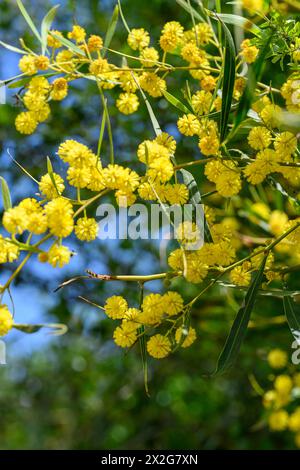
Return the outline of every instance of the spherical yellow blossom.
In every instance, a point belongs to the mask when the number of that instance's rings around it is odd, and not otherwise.
[[[241,97],[246,85],[246,79],[243,77],[237,77],[234,84],[234,99],[239,100]],[[215,107],[217,108],[216,104]]]
[[[154,315],[160,317],[165,313],[165,308],[163,296],[160,295],[160,294],[156,294],[152,293],[144,297],[142,305],[142,309],[144,314],[147,315]]]
[[[135,324],[137,328],[140,324],[139,319],[141,312],[139,309],[135,308],[129,308],[126,312],[124,316],[123,323],[121,324],[125,324],[126,322],[130,322],[131,324]]]
[[[230,272],[230,281],[238,286],[248,286],[251,280],[251,274],[245,270],[244,270],[243,266],[239,266],[235,268]]]
[[[263,406],[268,409],[273,408],[274,406],[274,404],[277,398],[277,392],[274,390],[270,390],[266,392],[263,397]]]
[[[176,292],[170,291],[163,295],[163,299],[162,300],[165,304],[165,313],[169,315],[170,316],[176,315],[182,311],[184,304],[183,300],[180,294]]]
[[[210,110],[210,107],[212,102],[212,98],[213,98],[211,93],[203,90],[196,92],[192,97],[192,105],[194,110],[196,114],[201,115],[208,114]]]
[[[177,329],[176,330],[175,335],[175,339],[177,343],[181,343],[181,348],[186,348],[192,345],[196,339],[196,333],[195,329],[191,327],[187,328],[183,326]]]
[[[41,96],[47,95],[48,92],[50,88],[50,85],[46,77],[42,76],[34,76],[30,81],[28,85],[28,91],[34,94]]]
[[[71,39],[75,40],[78,43],[83,43],[86,36],[86,34],[85,29],[78,25],[74,25],[72,31],[68,33],[68,38]]]
[[[39,183],[39,189],[42,194],[49,200],[57,197],[61,195],[63,192],[65,188],[64,181],[62,177],[58,174],[53,172],[51,176],[47,173],[48,174],[43,175]]]
[[[138,88],[138,77],[127,71],[125,71],[119,73],[119,79],[121,88],[125,91],[129,93],[131,93],[135,92]]]
[[[60,31],[56,30],[50,30],[47,37],[47,46],[50,47],[57,49],[61,47],[62,45],[63,44],[50,33],[52,33],[56,35],[56,36],[63,37],[62,33]]]
[[[48,69],[50,64],[50,61],[48,57],[41,55],[40,56],[36,56],[34,60],[35,60],[35,65],[38,70],[44,71]]]
[[[154,73],[152,72],[145,72],[141,75],[140,80],[140,85],[143,90],[149,93],[150,96],[154,97],[158,97],[162,96],[167,87],[166,86],[166,81]]]
[[[292,379],[287,375],[280,375],[278,376],[277,376],[274,382],[274,387],[277,392],[282,395],[287,395],[291,392],[293,385]]]
[[[123,348],[130,347],[136,342],[137,338],[137,333],[136,328],[135,328],[130,324],[122,324],[122,326],[117,327],[114,332],[113,336],[115,343],[119,346]]]
[[[295,433],[300,432],[300,407],[298,407],[289,417],[288,426],[290,431],[295,432]]]
[[[178,45],[180,45],[184,36],[184,29],[180,23],[176,21],[172,21],[166,23],[163,28],[162,31],[159,42],[162,49],[166,52],[170,52],[174,50]]]
[[[278,349],[274,349],[269,352],[267,359],[270,366],[274,369],[280,369],[286,366],[287,365],[288,357],[286,352],[282,350]]]
[[[97,158],[95,154],[86,146],[74,140],[67,140],[59,146],[58,153],[59,157],[64,161],[68,163],[73,167],[78,168],[84,168],[89,167],[94,164],[96,165]]]
[[[251,41],[249,39],[245,39],[241,44],[241,50],[242,48],[241,54],[246,63],[250,63],[249,64],[253,63],[256,59],[259,51],[257,47],[253,45],[251,45]]]
[[[116,200],[119,207],[129,207],[136,202],[137,195],[130,191],[127,191],[117,190],[115,193]]]
[[[154,161],[160,158],[168,159],[170,154],[170,151],[166,147],[159,143],[155,140],[153,141],[147,140],[143,142],[138,146],[137,155],[139,160],[144,163],[148,164],[148,165]]]
[[[208,266],[205,264],[200,262],[195,258],[189,257],[188,259],[187,268],[185,272],[184,273],[185,277],[189,282],[197,284],[202,282],[204,280],[207,275],[208,271]]]
[[[284,157],[292,155],[297,149],[297,137],[293,134],[290,132],[284,132],[277,135],[274,142],[274,147],[276,151],[283,160],[285,158]]]
[[[13,325],[13,319],[12,315],[9,311],[8,307],[5,305],[0,305],[0,336],[4,336],[12,329]]]
[[[195,115],[191,114],[185,114],[180,118],[178,119],[177,124],[178,128],[181,133],[182,134],[186,136],[192,136],[199,133],[200,129],[200,125],[199,121]]]
[[[136,190],[139,184],[139,175],[134,171],[116,164],[110,164],[105,168],[103,169],[102,173],[104,182],[106,187],[112,189],[116,190],[120,190],[126,193],[132,192]]]
[[[72,233],[74,224],[73,217],[73,208],[71,203],[67,200],[62,197],[58,197],[47,203],[45,207],[45,212],[47,216],[48,224],[51,233],[55,236],[62,238],[64,238],[68,236]]]
[[[258,150],[262,150],[270,146],[270,145],[272,141],[272,137],[271,133],[267,128],[258,126],[259,127],[256,127],[252,128],[248,136],[248,140],[249,144],[253,149]]]
[[[149,46],[150,41],[150,37],[148,32],[143,29],[145,28],[141,28],[137,29],[132,29],[129,34],[127,40],[128,45],[134,50],[140,50],[145,48]]]
[[[50,96],[53,100],[60,101],[64,99],[67,95],[68,91],[68,84],[67,80],[61,77],[54,80],[52,84],[52,88]]]
[[[97,35],[91,35],[88,39],[87,45],[90,52],[99,51],[103,46],[103,41],[101,37]]]
[[[155,139],[155,142],[160,145],[161,145],[167,149],[165,150],[168,150],[170,154],[174,154],[176,149],[176,142],[174,138],[174,137],[165,132],[161,132]]]
[[[111,296],[113,297],[109,297],[106,301],[106,304],[104,305],[104,309],[107,316],[113,319],[123,319],[128,309],[128,305],[126,300],[121,296]]]
[[[73,59],[74,57],[73,53],[69,50],[63,50],[57,54],[56,59],[57,66],[63,71],[66,72],[72,72],[75,68],[75,64]]]
[[[68,171],[67,172],[67,178],[69,182],[69,184],[77,188],[85,188],[89,184],[91,176],[90,170],[88,167],[86,168],[69,167]]]
[[[90,166],[90,181],[88,185],[87,186],[88,189],[95,192],[99,192],[105,188],[105,184],[103,174],[101,170],[101,169],[96,166],[92,166],[91,168]]]
[[[216,79],[212,75],[208,75],[202,79],[200,83],[201,86],[204,91],[209,92],[213,91],[215,89],[216,85]]]
[[[177,183],[173,185],[169,184],[167,188],[166,197],[167,201],[172,205],[178,204],[182,205],[187,203],[188,202],[189,194],[188,188],[183,184],[181,184]]]
[[[265,106],[265,108],[261,111],[260,116],[266,125],[272,128],[276,128],[278,124],[278,117],[281,111],[281,109],[278,105],[272,104]]]
[[[213,155],[217,155],[218,151],[219,151],[220,143],[218,136],[213,133],[209,135],[204,137],[202,137],[199,141],[199,148],[202,154],[206,156]]]
[[[160,359],[165,357],[168,356],[171,351],[171,345],[170,340],[166,337],[160,334],[157,334],[153,336],[147,341],[147,350],[149,354],[153,357],[157,359]]]
[[[62,268],[67,264],[70,262],[71,254],[71,252],[68,247],[60,245],[54,245],[49,249],[48,254],[48,261],[53,267],[57,267]]]
[[[290,77],[284,84],[281,89],[281,93],[285,100],[288,111],[299,113],[300,111],[300,82],[299,77],[296,73],[290,76]]]
[[[147,174],[153,181],[157,180],[164,183],[170,180],[174,173],[173,165],[172,165],[171,161],[167,158],[160,158],[150,163],[149,168],[147,172]]]
[[[240,174],[235,172],[236,171],[227,170],[217,179],[216,184],[216,189],[221,196],[226,197],[231,197],[239,193],[241,189],[242,185],[242,182],[240,178]]]
[[[179,249],[175,249],[177,250],[172,251],[169,256],[168,259],[168,264],[172,269],[177,270],[183,270],[184,266],[184,255],[185,257],[183,250]]]
[[[17,131],[18,131],[23,134],[32,134],[35,130],[38,124],[37,118],[34,112],[29,111],[27,112],[23,112],[21,113],[16,117],[15,124]]]
[[[9,233],[14,234],[21,234],[26,230],[26,226],[28,221],[28,218],[25,210],[20,207],[17,206],[9,209],[4,212],[2,223],[3,223],[3,226]]]
[[[95,219],[93,218],[88,218],[84,217],[79,219],[78,219],[75,226],[75,234],[78,239],[82,241],[88,241],[88,242],[93,240],[97,237],[98,229],[98,225]]]
[[[22,72],[27,75],[34,75],[37,71],[37,69],[35,61],[35,56],[31,55],[23,55],[18,64],[21,71]]]
[[[196,40],[196,35],[197,37],[198,44],[203,46],[204,45],[208,44],[213,35],[213,31],[211,26],[209,24],[200,22],[196,26],[192,28],[192,31],[194,35],[194,40]]]
[[[140,60],[143,66],[146,67],[153,67],[159,59],[159,54],[157,50],[153,47],[147,47],[143,49],[142,50],[140,54]]]
[[[284,231],[287,223],[288,221],[288,216],[284,212],[277,210],[276,210],[271,213],[270,217],[269,222],[270,229],[273,234],[277,236],[281,235]]]
[[[116,102],[116,105],[120,112],[127,115],[134,113],[138,109],[139,105],[139,100],[136,94],[132,93],[121,93],[118,98]]]
[[[6,263],[8,262],[10,263],[18,259],[19,255],[19,247],[14,244],[11,239],[7,238],[5,238],[0,235],[0,264]]]
[[[286,429],[288,425],[288,422],[289,418],[288,413],[284,410],[277,410],[279,411],[272,412],[269,417],[268,422],[269,426],[272,431],[282,431]]]

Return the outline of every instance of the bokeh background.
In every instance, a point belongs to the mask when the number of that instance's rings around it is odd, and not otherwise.
[[[78,253],[70,265],[59,271],[34,262],[26,268],[12,289],[17,321],[21,323],[62,322],[68,325],[69,333],[62,337],[49,336],[43,330],[30,336],[14,331],[7,339],[7,366],[0,366],[0,449],[293,449],[293,441],[288,434],[271,435],[262,419],[262,406],[258,388],[254,386],[255,380],[263,387],[268,387],[271,372],[265,359],[270,349],[280,347],[291,352],[291,337],[285,324],[250,329],[237,363],[228,375],[215,378],[210,376],[233,318],[241,301],[240,295],[218,287],[199,302],[194,310],[193,320],[198,333],[198,339],[194,346],[162,361],[150,361],[150,399],[144,393],[142,366],[138,350],[126,354],[115,346],[111,339],[113,326],[98,310],[77,300],[78,295],[83,295],[100,304],[112,293],[125,295],[133,305],[138,303],[138,291],[133,285],[117,283],[82,282],[54,294],[55,289],[62,280],[82,274],[87,267],[99,273],[140,273],[159,272],[162,268],[157,244],[148,242],[97,242],[87,246],[79,245],[72,239],[69,244]],[[52,105],[52,116],[33,136],[25,137],[16,133],[13,123],[18,111],[17,89],[7,89],[7,104],[0,106],[0,171],[9,183],[14,202],[32,194],[36,189],[10,158],[9,152],[37,178],[46,172],[46,155],[51,156],[55,169],[60,170],[55,154],[60,142],[67,138],[79,139],[92,148],[96,148],[102,110],[93,83],[75,83],[65,102]],[[164,21],[177,20],[186,25],[190,22],[188,15],[172,0],[126,0],[122,0],[123,9],[130,27],[145,27],[157,41]],[[65,31],[70,29],[73,21],[77,21],[91,33],[104,35],[115,3],[111,0],[61,0],[54,27]],[[146,110],[141,106],[138,113],[128,118],[117,113],[111,100],[110,110],[114,134],[115,151],[118,162],[133,161],[138,144],[144,139],[154,137]],[[25,37],[28,44],[34,43],[14,0],[0,0],[0,39],[18,46],[18,37]],[[154,108],[162,128],[179,139],[178,155],[181,160],[191,160],[196,150],[189,144],[190,140],[180,141],[175,125],[176,116],[164,100],[155,101]],[[18,74],[18,55],[0,48],[0,80]],[[252,317],[282,315],[282,305],[276,301],[259,299]],[[24,2],[36,24],[57,1],[31,0]],[[126,33],[120,20],[113,44],[114,48],[126,51]],[[176,287],[188,298],[197,294],[198,288],[177,283]],[[270,72],[280,84],[285,80],[279,68]],[[150,291],[159,291],[164,286],[155,282],[146,285]],[[0,283],[7,277],[9,269],[1,266]],[[109,148],[105,140],[103,158],[109,160]]]

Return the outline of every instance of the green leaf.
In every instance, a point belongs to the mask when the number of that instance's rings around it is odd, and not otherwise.
[[[171,104],[183,112],[189,114],[187,113],[191,113],[191,110],[190,110],[178,99],[167,91],[163,91],[163,94],[166,100]]]
[[[269,46],[272,38],[273,31],[268,37],[264,45],[260,50],[260,52],[254,64],[250,65],[248,69],[248,78],[246,87],[242,96],[240,100],[233,129],[231,134],[234,134],[237,127],[240,123],[244,121],[251,106],[253,98],[255,97],[255,91],[257,83],[261,78],[266,57],[269,50]]]
[[[267,258],[267,256],[265,256],[257,273],[253,279],[248,290],[243,303],[235,318],[224,347],[219,357],[216,370],[214,374],[222,373],[232,366],[239,352],[243,340],[245,336],[250,318],[259,289],[262,282],[264,270]]]
[[[202,22],[205,21],[205,15],[203,11],[200,12],[203,14],[201,14],[192,7],[191,6],[187,1],[183,0],[176,0],[177,3],[184,9],[189,13],[191,14],[191,11],[193,15],[197,20]],[[199,8],[200,10],[200,6],[199,4]]]
[[[256,35],[258,35],[261,31],[261,29],[247,18],[237,15],[233,14],[219,13],[216,15],[212,14],[215,18],[218,17],[225,23],[227,24],[231,24],[242,28]]]
[[[23,4],[21,0],[16,0],[17,2],[17,4],[24,18],[32,31],[39,41],[42,43],[42,39],[40,34],[36,28],[31,18]]]
[[[56,5],[48,11],[48,12],[45,16],[42,21],[41,28],[42,48],[42,54],[44,55],[46,51],[47,47],[47,39],[48,33],[50,29],[56,14],[57,10],[59,7],[59,5]]]
[[[11,208],[12,206],[11,198],[9,188],[5,179],[1,176],[0,175],[1,187],[2,197],[4,209],[7,210]]]
[[[51,330],[51,334],[58,336],[65,334],[68,330],[67,326],[64,324],[57,323],[41,324],[20,324],[14,323],[13,328],[28,334],[36,333],[37,332],[43,328],[47,328]]]
[[[76,54],[80,55],[85,56],[85,53],[77,46],[73,43],[67,39],[61,36],[57,35],[51,31],[49,31],[49,34],[62,43],[63,45]]]
[[[233,94],[235,78],[235,62],[236,52],[234,42],[231,34],[229,30],[222,20],[218,18],[223,30],[225,38],[225,51],[223,67],[223,74],[222,97],[222,105],[220,123],[220,134],[221,142],[223,142],[227,134],[227,126],[231,109],[233,98]]]
[[[189,198],[188,203],[193,205],[194,207],[202,203],[201,194],[196,181],[193,175],[189,171],[182,169],[178,171],[181,174],[183,181],[189,192]],[[204,221],[204,240],[209,243],[213,241],[207,222],[203,213]],[[192,213],[191,215],[191,221],[192,219]]]
[[[8,88],[12,89],[17,88],[21,88],[25,86],[29,83],[32,78],[33,77],[27,77],[23,79],[22,79],[12,83],[13,84],[8,85]]]
[[[10,45],[2,41],[0,41],[0,45],[1,45],[7,49],[13,52],[18,53],[23,55],[27,53],[26,52],[16,47]]]
[[[55,187],[57,194],[60,195],[60,193],[57,187],[56,182],[54,176],[54,174],[52,164],[50,159],[47,155],[47,171],[50,177],[54,187]]]
[[[110,21],[104,40],[104,46],[103,57],[105,56],[107,51],[105,49],[109,48],[110,44],[115,32],[118,21],[119,15],[119,7],[117,4],[114,9],[113,14]]]
[[[300,334],[300,318],[297,314],[294,309],[293,302],[290,296],[286,295],[283,298],[283,303],[285,315],[291,332],[295,339],[299,340]]]

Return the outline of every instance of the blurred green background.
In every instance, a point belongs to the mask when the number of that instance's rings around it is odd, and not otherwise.
[[[188,350],[183,350],[162,361],[150,360],[150,399],[145,395],[141,361],[137,350],[125,355],[111,340],[113,326],[99,311],[77,300],[79,294],[103,304],[107,295],[122,293],[134,304],[138,301],[138,290],[126,284],[79,283],[57,293],[52,293],[59,282],[88,268],[97,272],[130,273],[158,272],[161,268],[156,246],[148,242],[109,244],[98,241],[88,247],[80,246],[73,240],[72,245],[78,254],[73,264],[60,272],[35,264],[25,269],[12,291],[18,322],[33,321],[65,322],[69,327],[69,334],[54,339],[41,332],[26,337],[20,333],[10,335],[7,342],[8,364],[0,367],[0,449],[293,449],[293,439],[287,434],[271,435],[262,419],[261,398],[251,384],[254,375],[263,388],[268,386],[268,377],[271,372],[266,362],[266,354],[275,346],[290,351],[291,338],[286,325],[250,329],[238,361],[229,374],[217,378],[210,377],[234,315],[241,301],[241,295],[218,287],[201,300],[194,311],[193,321],[198,333],[198,341]],[[15,202],[32,193],[33,186],[11,161],[7,149],[36,177],[46,172],[46,156],[51,155],[58,170],[59,163],[54,156],[58,146],[65,138],[79,138],[94,149],[97,144],[101,107],[96,103],[93,83],[73,86],[66,103],[53,105],[51,119],[41,126],[35,136],[23,137],[15,132],[13,122],[18,110],[18,104],[14,96],[17,90],[8,90],[7,104],[0,106],[0,137],[1,147],[0,170],[9,182]],[[175,19],[191,27],[189,16],[172,0],[122,0],[123,10],[131,27],[146,27],[156,41],[164,21]],[[115,2],[100,0],[71,1],[61,0],[55,29],[68,30],[75,19],[91,33],[104,35]],[[141,107],[139,113],[128,118],[111,109],[117,160],[125,162],[133,159],[138,143],[147,138],[152,138],[152,131],[146,111]],[[14,1],[0,0],[0,39],[18,46],[18,37],[25,36],[29,45],[33,42]],[[162,128],[176,136],[176,116],[163,99],[154,104]],[[257,302],[253,318],[282,315],[282,304],[268,299]],[[17,74],[17,56],[1,48],[0,79]],[[32,0],[24,2],[37,25],[54,1]],[[179,143],[179,158],[191,160],[195,151],[188,140]],[[122,48],[127,36],[120,21],[114,42],[115,49]],[[197,294],[198,288],[177,282],[177,287],[187,299]],[[155,283],[147,285],[148,290],[160,290],[162,285]],[[1,267],[1,280],[9,274]],[[279,70],[276,80],[283,81]]]

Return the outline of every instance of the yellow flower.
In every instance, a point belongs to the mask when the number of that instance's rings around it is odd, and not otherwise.
[[[293,134],[290,132],[284,132],[277,135],[274,142],[274,147],[276,151],[280,156],[282,161],[286,156],[288,157],[294,153],[297,149],[297,137]]]
[[[295,408],[297,409],[289,416],[288,428],[289,426],[290,431],[295,432],[295,433],[300,432],[300,407]]]
[[[91,177],[90,169],[87,167],[79,168],[71,166],[68,170],[67,173],[67,178],[69,182],[69,184],[77,188],[83,188],[87,187],[90,181]]]
[[[199,121],[195,115],[191,114],[185,114],[177,121],[177,125],[179,130],[183,135],[188,136],[192,136],[199,133],[200,129],[200,125]]]
[[[67,140],[59,146],[58,153],[59,157],[64,161],[68,163],[73,167],[78,168],[85,168],[94,164],[96,165],[97,158],[95,154],[86,146],[74,140]]]
[[[52,88],[50,96],[53,100],[60,101],[64,99],[67,95],[68,91],[68,85],[67,81],[63,78],[62,77],[54,80],[52,84]]]
[[[216,86],[216,79],[212,75],[208,75],[202,79],[200,83],[203,90],[207,92],[210,92],[214,90]]]
[[[169,184],[167,187],[167,192],[166,197],[168,201],[171,205],[179,204],[182,205],[186,203],[187,203],[189,196],[189,192],[187,187],[183,184],[181,184],[177,183],[173,185]]]
[[[176,315],[182,311],[184,304],[183,300],[180,294],[176,292],[169,291],[163,295],[163,302],[165,302],[165,314],[166,312],[169,316],[173,316]]]
[[[147,174],[153,181],[157,180],[164,183],[170,180],[174,173],[173,165],[169,159],[170,158],[160,158],[150,163],[149,168],[147,172]]]
[[[148,46],[150,42],[150,38],[149,33],[142,28],[138,28],[140,29],[132,29],[129,34],[127,40],[128,45],[134,50],[140,50]]]
[[[273,104],[269,104],[260,112],[260,116],[266,125],[272,128],[273,128],[277,127],[278,123],[278,116],[281,112],[281,108],[277,105]]]
[[[0,305],[0,336],[4,336],[12,329],[13,325],[13,319],[12,315],[9,311],[8,307],[5,305]]]
[[[135,328],[130,324],[124,324],[123,322],[122,326],[117,327],[114,332],[113,336],[115,343],[119,346],[123,348],[130,347],[136,342],[137,338],[137,333],[136,328]]]
[[[189,257],[187,265],[187,269],[185,273],[185,277],[189,282],[197,284],[202,282],[205,278],[207,275],[208,271],[208,267],[205,263],[201,262],[196,258]]]
[[[184,29],[180,23],[176,21],[166,22],[162,30],[162,33],[159,40],[161,48],[166,52],[170,52],[174,50],[177,46],[181,44],[184,36]]]
[[[121,112],[126,115],[131,114],[138,110],[139,104],[139,100],[136,94],[132,93],[121,93],[118,98],[116,102],[116,105],[120,112]]]
[[[57,49],[61,47],[62,45],[60,41],[54,37],[49,33],[54,33],[56,36],[63,37],[62,33],[60,31],[56,30],[50,30],[47,37],[47,43],[48,47],[51,47]]]
[[[153,67],[159,59],[159,54],[157,50],[155,48],[151,47],[147,47],[143,49],[142,50],[140,54],[140,60],[143,66],[146,67]]]
[[[184,252],[180,248],[171,252],[168,258],[168,263],[171,268],[175,270],[183,270],[184,266]]]
[[[251,280],[251,274],[242,267],[244,266],[239,266],[235,268],[230,272],[230,278],[231,282],[239,286],[248,286]]]
[[[28,222],[28,217],[25,210],[20,207],[14,207],[5,211],[4,213],[2,222],[5,229],[6,230],[13,235],[18,234],[22,234],[26,230],[26,226]]]
[[[10,262],[10,263],[18,259],[19,255],[19,247],[14,244],[11,239],[7,238],[3,238],[0,234],[0,264]]]
[[[57,267],[61,268],[65,266],[65,265],[69,263],[71,256],[71,251],[66,246],[58,245],[54,245],[49,249],[48,254],[48,261],[53,267]]]
[[[37,68],[35,62],[35,56],[31,55],[23,55],[19,62],[19,67],[21,71],[27,75],[33,75],[37,72]]]
[[[34,60],[35,60],[35,65],[38,70],[40,70],[44,71],[48,69],[50,64],[49,58],[45,56],[41,55],[40,56],[36,56]]]
[[[110,297],[106,300],[106,304],[104,305],[104,309],[107,316],[115,320],[116,319],[123,319],[128,309],[128,305],[126,300],[123,297],[119,296],[113,296],[111,297]]]
[[[273,431],[282,431],[286,429],[288,425],[288,421],[289,417],[287,412],[284,410],[279,410],[272,413],[271,414],[268,421],[270,429]]]
[[[163,93],[166,89],[166,84],[165,80],[159,77],[159,76],[152,72],[145,72],[141,75],[140,80],[140,85],[143,90],[149,93],[150,96],[155,97],[159,97],[163,95]]]
[[[255,270],[259,269],[260,266],[265,256],[265,253],[263,252],[256,254],[256,252],[261,251],[261,247],[256,247],[252,252],[253,257],[251,258],[251,262],[252,268],[257,269]],[[265,267],[266,269],[270,269],[274,261],[274,256],[272,252],[270,252],[267,258],[266,264]]]
[[[181,328],[176,329],[175,335],[175,339],[177,343],[183,342],[181,344],[181,348],[186,348],[192,345],[196,339],[196,333],[195,329],[191,327],[187,328],[185,326],[179,327]]]
[[[119,73],[119,79],[121,88],[125,91],[129,93],[133,93],[134,92],[138,89],[138,84],[137,86],[138,81],[138,77],[133,75],[131,72],[125,71]]]
[[[195,112],[199,115],[207,114],[209,113],[212,100],[213,97],[211,93],[203,90],[196,92],[192,97],[192,105]]]
[[[218,138],[216,134],[213,133],[209,135],[204,137],[202,137],[199,141],[199,148],[202,154],[206,156],[213,155],[217,155],[219,150],[220,144],[219,138]]]
[[[174,154],[176,149],[176,142],[173,136],[172,136],[165,132],[161,132],[155,139],[154,142],[164,147],[170,154]]]
[[[29,111],[27,112],[23,112],[21,113],[16,117],[15,124],[17,131],[18,131],[23,134],[32,134],[35,130],[38,124],[37,118],[34,112]]]
[[[48,174],[43,175],[39,183],[39,189],[42,194],[49,200],[57,197],[61,195],[63,192],[65,188],[64,181],[62,177],[60,175],[53,172],[51,176]]]
[[[248,38],[241,43],[241,50],[242,48],[241,54],[246,63],[250,63],[249,64],[253,63],[256,59],[259,51],[257,47],[253,45],[251,45],[251,42]]]
[[[88,242],[93,240],[97,237],[98,229],[98,225],[95,219],[93,218],[88,218],[85,217],[78,219],[76,224],[75,227],[75,233],[78,239],[84,241],[88,241]]]
[[[171,344],[168,338],[160,334],[159,334],[152,336],[147,342],[147,350],[149,354],[153,357],[157,359],[160,359],[165,357],[168,356],[171,351]]]
[[[75,40],[77,43],[81,43],[85,41],[84,40],[86,35],[85,29],[81,27],[78,25],[74,25],[72,31],[68,33],[68,38],[71,39]]]
[[[274,387],[277,392],[281,395],[289,395],[292,389],[293,385],[292,379],[287,375],[280,375],[278,376],[277,376],[274,383]]]
[[[262,150],[270,146],[272,139],[271,133],[270,132],[267,128],[263,127],[256,127],[252,128],[248,136],[248,140],[249,144],[253,149],[258,150]]]
[[[264,7],[264,0],[242,0],[242,4],[245,9],[249,10],[252,15],[257,14],[255,13],[259,12],[263,11]]]
[[[280,369],[286,366],[288,361],[288,357],[286,352],[282,350],[278,349],[274,349],[269,352],[267,359],[270,366],[274,369]]]
[[[42,96],[47,95],[48,92],[50,88],[50,85],[46,77],[42,76],[36,76],[31,79],[28,85],[28,91],[36,95],[40,95]]]
[[[64,238],[68,236],[72,233],[74,225],[73,218],[73,211],[72,204],[67,200],[62,197],[57,197],[48,203],[45,207],[45,211],[47,218],[49,228],[52,235],[56,236],[60,238]]]
[[[276,210],[271,213],[270,217],[269,222],[270,229],[274,235],[278,236],[282,234],[284,232],[286,225],[288,221],[288,217],[284,212],[277,210]]]
[[[103,41],[101,37],[97,35],[91,35],[88,39],[88,48],[90,52],[99,51],[103,46]]]
[[[69,50],[64,50],[60,52],[59,52],[56,57],[56,62],[58,66],[62,71],[67,72],[72,72],[75,68],[75,64],[73,60],[74,57],[73,53]]]

